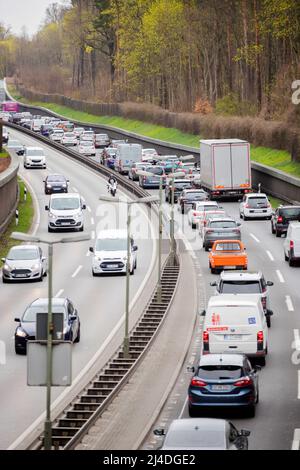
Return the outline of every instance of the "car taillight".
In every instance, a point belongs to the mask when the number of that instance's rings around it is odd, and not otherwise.
[[[238,381],[233,384],[236,387],[246,387],[253,384],[253,382],[251,378],[247,377]]]
[[[277,220],[277,222],[282,223],[283,221],[283,220],[282,216],[279,216]]]
[[[264,338],[264,334],[263,331],[259,331],[257,334],[257,342],[263,342]]]
[[[203,387],[207,386],[207,383],[199,379],[193,378],[191,382],[191,386],[199,387]]]
[[[207,331],[203,331],[203,342],[206,343],[209,341],[209,333]]]
[[[293,249],[294,247],[294,241],[292,240],[290,240],[290,249]]]

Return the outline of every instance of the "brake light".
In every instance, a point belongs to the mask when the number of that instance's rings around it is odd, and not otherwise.
[[[263,331],[259,331],[257,334],[257,342],[263,342],[264,338],[264,334]]]
[[[253,382],[251,378],[247,377],[238,381],[233,384],[236,387],[246,387],[253,384]]]
[[[245,208],[250,208],[250,206],[251,205],[247,204],[246,203]]]
[[[203,387],[207,386],[207,383],[201,380],[194,378],[193,378],[191,382],[191,386],[199,387]]]
[[[290,240],[290,249],[293,249],[294,247],[294,241],[292,240]]]
[[[209,339],[209,333],[207,331],[203,331],[203,341],[204,343],[208,343]]]
[[[283,220],[282,216],[279,216],[277,220],[280,224],[281,222],[282,224]]]

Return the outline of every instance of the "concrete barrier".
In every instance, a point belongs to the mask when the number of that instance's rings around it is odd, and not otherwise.
[[[19,167],[19,160],[17,156],[13,153],[11,153],[11,164],[4,172],[0,173],[0,234],[4,232],[11,220],[14,216],[18,204],[19,196],[17,175]]]

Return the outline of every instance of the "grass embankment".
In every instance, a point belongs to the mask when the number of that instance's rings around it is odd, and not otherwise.
[[[18,231],[26,233],[28,232],[32,224],[34,214],[34,210],[31,195],[27,187],[27,198],[24,202],[24,187],[25,185],[23,181],[20,180],[18,181],[20,193],[20,198],[18,206],[19,216],[19,222],[17,226],[15,216],[11,221],[4,234],[0,237],[0,267],[3,264],[1,258],[5,257],[12,246],[20,244],[21,242],[11,239],[10,236],[13,231]]]
[[[0,153],[0,158],[7,158],[8,157],[8,153],[4,150],[1,152]]]
[[[114,116],[98,116],[78,111],[68,107],[59,105],[53,103],[31,102],[20,96],[14,86],[9,85],[9,91],[16,99],[28,104],[45,107],[55,112],[64,116],[69,119],[96,124],[102,124],[120,128],[121,129],[134,132],[138,134],[172,143],[185,145],[198,148],[200,136],[185,133],[173,128],[168,128],[140,121]],[[251,159],[259,163],[278,169],[296,177],[300,177],[300,163],[291,162],[291,156],[287,151],[274,149],[263,147],[256,147],[251,145]]]

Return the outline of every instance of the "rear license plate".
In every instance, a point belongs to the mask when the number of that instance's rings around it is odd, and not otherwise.
[[[211,386],[212,391],[229,391],[231,390],[231,386],[229,385],[212,385],[212,388]]]
[[[233,266],[224,266],[223,269],[226,270],[224,269],[231,270],[235,267]]]
[[[224,335],[224,340],[229,341],[241,341],[242,339],[242,335],[238,335],[239,334],[235,335]]]

